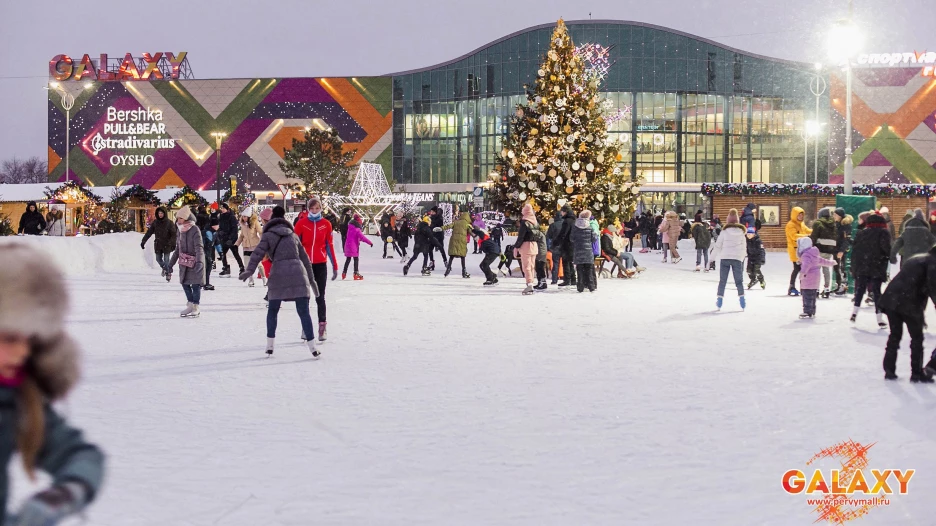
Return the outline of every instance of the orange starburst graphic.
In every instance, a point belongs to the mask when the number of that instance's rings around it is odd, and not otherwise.
[[[836,459],[842,464],[838,482],[844,486],[849,485],[857,472],[868,467],[869,463],[867,455],[868,451],[875,443],[866,446],[849,439],[833,446],[822,450],[808,461],[807,466],[821,459]],[[880,503],[868,502],[855,506],[848,504],[849,499],[843,495],[827,494],[815,505],[814,510],[818,515],[816,523],[824,521],[840,526],[851,520],[864,516],[872,509],[881,505]]]

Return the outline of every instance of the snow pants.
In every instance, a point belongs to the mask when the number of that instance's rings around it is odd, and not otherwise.
[[[597,286],[597,279],[595,267],[593,263],[589,263],[585,264],[579,264],[575,266],[578,274],[578,280],[576,284],[578,292],[583,292],[586,288],[590,291],[596,290]]]
[[[911,339],[910,346],[911,374],[923,374],[923,348],[924,340],[923,327],[924,323],[922,318],[909,317],[902,314],[890,311],[887,315],[890,328],[890,333],[886,345],[883,366],[885,372],[895,372],[896,368],[897,355],[903,333],[903,325],[906,325]],[[936,351],[930,362],[934,362],[933,358],[936,358]]]
[[[487,253],[480,264],[480,268],[484,274],[487,281],[493,281],[496,277],[490,266],[501,255],[494,253]]]
[[[765,279],[763,274],[761,270],[761,265],[752,263],[749,261],[747,265],[747,271],[751,284],[756,282],[765,283]]]
[[[298,298],[294,300],[296,308],[301,323],[302,329],[304,335],[315,335],[315,330],[310,313],[310,298]],[[283,300],[270,300],[267,313],[267,338],[275,338],[278,321],[278,314]]]
[[[816,305],[818,294],[818,289],[803,289],[801,291],[803,306],[803,313],[814,316],[816,313]]]

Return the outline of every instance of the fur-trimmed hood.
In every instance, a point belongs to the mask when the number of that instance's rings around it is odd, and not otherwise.
[[[20,242],[0,243],[0,328],[0,332],[24,335],[35,341],[32,355],[27,365],[28,372],[33,376],[46,396],[53,400],[64,397],[76,383],[80,375],[79,366],[79,349],[77,343],[65,332],[64,323],[68,307],[68,291],[61,273],[40,250]]]

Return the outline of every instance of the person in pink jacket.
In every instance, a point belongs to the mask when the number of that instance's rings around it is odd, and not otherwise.
[[[821,267],[834,267],[837,263],[833,260],[828,260],[821,257],[818,248],[812,245],[812,240],[808,237],[801,237],[796,240],[797,246],[796,251],[799,258],[801,291],[803,302],[803,313],[798,316],[802,319],[813,319],[816,313],[816,300],[818,295],[821,278]]]
[[[344,246],[344,252],[346,259],[342,274],[342,280],[346,279],[347,270],[353,258],[354,265],[353,280],[363,280],[363,276],[359,272],[359,253],[360,243],[363,242],[373,247],[373,243],[362,233],[362,221],[360,215],[354,214],[352,221],[348,224],[348,228]]]
[[[668,253],[672,254],[672,263],[675,264],[682,260],[677,249],[678,240],[682,229],[678,216],[675,211],[667,211],[661,224],[658,230],[662,237],[663,249],[663,263],[667,262],[667,257]]]

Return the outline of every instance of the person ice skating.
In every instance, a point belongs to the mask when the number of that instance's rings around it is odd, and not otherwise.
[[[793,266],[793,270],[791,274],[788,295],[797,297],[800,293],[796,288],[796,279],[800,271],[800,265],[797,253],[797,241],[799,238],[809,236],[812,230],[805,225],[805,211],[799,207],[793,207],[791,211],[791,218],[785,227],[788,254]]]
[[[178,261],[179,265],[179,278],[187,299],[187,307],[180,313],[180,317],[196,318],[200,316],[200,302],[201,288],[205,283],[205,253],[202,235],[195,223],[195,217],[188,206],[184,206],[176,212],[176,221],[179,231],[177,238],[176,249],[170,258],[169,267],[173,268]]]
[[[521,292],[525,295],[534,293],[535,271],[535,262],[538,251],[538,247],[535,236],[533,231],[539,228],[532,205],[528,204],[524,205],[521,211],[521,219],[518,225],[517,239],[513,247],[513,251],[514,257],[520,260],[521,266],[526,283],[526,288]]]
[[[44,253],[23,243],[6,243],[0,249],[0,455],[7,465],[0,477],[0,522],[8,526],[52,526],[81,513],[100,493],[104,470],[104,455],[98,447],[86,441],[80,430],[68,424],[52,405],[68,396],[80,376],[78,344],[65,329],[69,293],[63,276]],[[9,465],[15,453],[30,482],[37,483],[36,471],[41,470],[50,476],[39,481],[49,486],[23,501],[14,513],[9,512],[9,498],[12,486],[20,484],[19,477],[14,477]]]
[[[746,228],[738,222],[739,218],[737,209],[731,209],[727,217],[726,225],[716,240],[713,252],[713,261],[720,260],[720,277],[717,292],[716,306],[719,311],[723,305],[723,298],[729,274],[733,275],[738,292],[740,305],[742,310],[746,309],[746,300],[744,295],[743,276],[743,261],[747,254]]]
[[[490,230],[489,234],[495,243],[499,246],[502,244],[505,236],[503,227],[501,223],[494,223]]]
[[[834,268],[836,280],[836,288],[835,295],[840,296],[846,294],[847,290],[847,282],[845,264],[845,255],[849,250],[851,246],[851,237],[853,225],[853,217],[845,213],[844,208],[836,208],[833,215],[834,219],[838,222],[837,233],[836,258],[837,266]]]
[[[283,301],[294,301],[302,327],[303,335],[315,335],[315,330],[310,313],[310,298],[319,296],[321,292],[318,286],[319,282],[324,283],[323,272],[319,270],[320,276],[316,276],[316,272],[304,246],[285,217],[285,211],[280,205],[273,208],[271,220],[263,227],[263,233],[248,262],[247,269],[238,276],[243,282],[253,276],[262,259],[267,256],[272,262],[268,286],[267,333],[266,355],[273,355],[279,311]],[[307,348],[315,358],[319,358],[321,353],[316,347],[314,336],[306,340]],[[320,203],[308,204],[310,214],[321,211]]]
[[[887,225],[887,228],[890,234],[892,242],[897,238],[895,226],[890,216],[888,207],[880,207],[879,214],[884,218]]]
[[[298,236],[311,262],[314,280],[317,286],[318,293],[315,297],[317,308],[319,343],[327,340],[327,329],[326,290],[328,253],[334,254],[332,226],[329,221],[323,218],[321,199],[317,196],[313,196],[307,202],[308,213],[299,219],[295,227],[295,232]],[[311,340],[316,335],[303,332],[303,338]],[[332,259],[333,275],[337,276],[337,265]],[[271,269],[271,278],[273,273],[277,269]]]
[[[899,227],[897,233],[898,237],[903,234],[909,220],[913,219],[914,215],[914,210],[907,209],[905,214],[902,219]],[[925,217],[924,220],[925,222]]]
[[[431,226],[431,219],[427,214],[417,225],[416,231],[414,235],[414,245],[413,254],[410,260],[404,265],[403,272],[405,277],[408,273],[409,269],[413,262],[422,254],[423,258],[422,275],[427,276],[431,274],[429,263],[432,251],[439,248],[440,244],[437,238],[433,234]]]
[[[633,252],[634,237],[636,236],[638,226],[636,218],[633,215],[622,224],[623,236],[626,240],[626,247],[624,251],[629,253]]]
[[[881,286],[887,278],[888,265],[891,253],[891,243],[890,234],[885,219],[876,211],[867,216],[865,223],[865,228],[858,232],[853,245],[851,263],[852,271],[855,277],[855,294],[853,312],[850,320],[854,323],[866,290],[875,306],[879,325],[883,324],[883,319],[878,304],[880,297]]]
[[[402,252],[397,245],[394,237],[395,233],[394,224],[395,221],[389,213],[384,213],[381,218],[379,232],[383,242],[383,259],[394,259],[393,252],[395,252],[399,254],[401,258],[404,257]],[[388,245],[390,245],[392,249],[391,253],[388,257],[387,250]]]
[[[467,255],[467,240],[472,228],[472,222],[469,212],[463,212],[458,219],[451,224],[442,226],[442,230],[452,230],[449,242],[449,258],[445,265],[446,268],[443,276],[447,277],[452,272],[452,266],[456,257],[460,260],[463,279],[471,277],[467,272],[465,258]]]
[[[498,243],[488,234],[483,231],[485,230],[474,228],[474,236],[480,241],[480,247],[484,257],[480,265],[480,267],[486,279],[483,285],[488,286],[496,285],[498,281],[497,277],[491,269],[490,265],[501,256],[501,249]]]
[[[476,229],[479,230],[485,230],[486,226],[481,214],[477,213],[472,216],[472,231]],[[473,250],[472,254],[481,254],[482,252],[480,246],[481,240],[474,236],[473,241]]]
[[[240,231],[235,246],[243,249],[245,257],[250,257],[252,252],[259,243],[262,235],[262,230],[259,224],[259,219],[253,212],[253,208],[249,207],[241,212],[239,221]],[[252,274],[248,280],[248,286],[254,287],[255,283],[254,277]],[[265,282],[266,281],[262,265],[259,270]]]
[[[341,279],[345,281],[349,265],[353,261],[354,265],[353,270],[353,280],[363,280],[363,276],[359,272],[359,264],[360,244],[363,242],[373,247],[373,243],[366,237],[362,231],[362,219],[359,214],[354,214],[352,221],[347,225],[347,236],[343,250],[346,257]]]
[[[165,278],[167,282],[171,281],[172,267],[168,264],[172,253],[176,245],[177,229],[175,223],[169,219],[167,211],[164,207],[160,206],[155,210],[155,217],[153,221],[150,225],[141,242],[141,249],[145,250],[145,246],[150,237],[154,237],[154,250],[157,263],[162,270],[161,275]]]
[[[567,204],[561,208],[560,212],[562,219],[562,225],[554,243],[554,251],[558,251],[562,266],[562,271],[563,275],[562,280],[558,285],[559,287],[576,286],[577,282],[575,271],[574,259],[574,245],[571,238],[576,222],[575,214],[571,206]]]
[[[26,210],[21,216],[17,233],[25,235],[41,235],[47,226],[47,222],[38,209],[37,204],[33,201],[29,201]]]
[[[838,237],[837,229],[838,225],[833,218],[832,208],[824,208],[819,211],[817,220],[814,222],[812,231],[810,234],[812,245],[818,249],[821,257],[829,261],[834,260],[837,253]],[[823,288],[821,294],[821,298],[828,299],[831,293],[831,278],[834,266],[822,265]]]
[[[914,212],[913,216],[906,223],[901,225],[902,234],[893,244],[891,252],[891,264],[897,264],[897,255],[900,255],[900,267],[902,267],[905,261],[918,254],[923,254],[929,252],[932,247],[936,244],[936,236],[931,231],[926,221],[922,210],[918,208]]]
[[[651,248],[649,244],[649,237],[651,230],[652,217],[648,210],[639,216],[637,229],[641,240],[641,248],[640,253],[646,253],[650,252]]]
[[[672,254],[672,263],[675,264],[682,260],[677,249],[677,245],[682,229],[678,216],[675,211],[667,211],[661,224],[658,230],[661,236],[663,245],[663,262],[666,262],[668,253]]]
[[[444,266],[447,259],[444,248],[444,234],[442,227],[444,223],[442,215],[442,212],[438,206],[434,206],[429,210],[430,225],[434,238],[439,242],[431,244],[433,249],[438,249],[442,256],[442,262]],[[429,254],[430,262],[429,271],[435,271],[434,258],[434,253],[432,250]]]
[[[598,237],[590,225],[591,213],[588,209],[581,211],[576,220],[570,237],[573,245],[573,261],[575,265],[578,279],[576,287],[578,292],[582,293],[586,288],[591,292],[595,292],[597,285],[597,279],[594,262],[595,258],[592,246]]]
[[[696,215],[694,223],[690,232],[695,244],[696,252],[696,264],[695,273],[700,271],[709,272],[709,252],[712,240],[711,236],[710,227],[704,223],[701,215]],[[702,265],[704,260],[704,268]]]
[[[802,319],[813,319],[816,314],[816,301],[819,294],[820,279],[821,273],[819,268],[836,266],[834,261],[822,256],[818,248],[814,246],[811,237],[802,237],[797,240],[797,254],[801,265],[800,282],[800,289],[803,305],[803,313],[798,316]]]
[[[344,242],[347,238],[347,233],[348,223],[353,220],[353,212],[350,207],[346,207],[342,210],[339,222],[338,229],[341,236],[342,242],[342,247],[344,246]],[[307,208],[304,205],[303,208]]]
[[[766,262],[766,251],[754,225],[751,225],[746,231],[747,272],[750,280],[747,286],[748,290],[752,289],[755,283],[760,283],[762,289],[765,289],[766,283],[761,268]]]
[[[534,287],[534,290],[539,291],[547,290],[547,261],[548,249],[545,235],[539,227],[532,230],[537,247],[537,253],[535,257],[535,271],[537,283]]]
[[[210,276],[216,256],[214,241],[214,234],[218,227],[218,220],[209,215],[205,205],[200,205],[196,210],[195,214],[196,220],[196,225],[202,233],[202,239],[204,247],[205,261],[205,284],[202,288],[203,291],[208,291],[215,290],[214,286],[210,284]],[[214,224],[214,230],[211,228]]]
[[[218,233],[219,241],[222,252],[222,260],[223,268],[219,276],[231,277],[231,269],[227,257],[228,252],[230,251],[238,265],[239,271],[243,272],[243,262],[240,256],[236,243],[238,236],[238,220],[228,203],[220,203],[221,212],[219,218],[220,227]]]
[[[408,255],[409,238],[412,236],[411,228],[409,224],[409,218],[405,217],[402,211],[397,211],[396,232],[396,239],[402,254],[401,262],[403,262]]]
[[[880,309],[887,315],[890,332],[886,345],[883,365],[886,380],[897,380],[896,369],[897,355],[903,333],[903,328],[905,324],[911,339],[910,344],[911,382],[932,383],[936,368],[936,350],[932,354],[928,364],[923,367],[925,310],[930,299],[936,304],[936,249],[917,255],[908,259],[890,283],[878,302]]]

